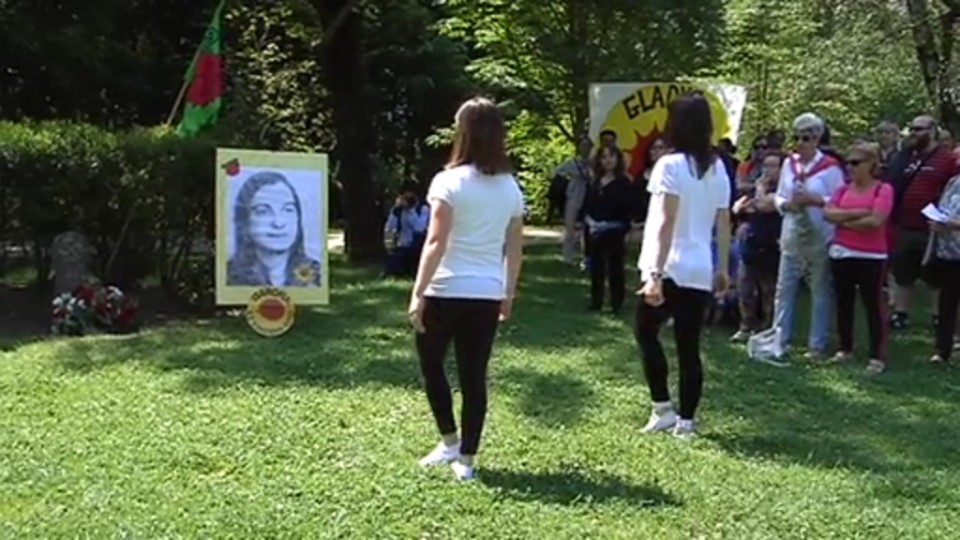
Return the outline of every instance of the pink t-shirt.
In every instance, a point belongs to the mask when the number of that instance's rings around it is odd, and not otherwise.
[[[877,228],[869,230],[857,230],[845,227],[841,224],[837,226],[833,242],[841,247],[857,252],[886,255],[888,251],[887,219],[892,209],[894,195],[892,187],[886,183],[880,183],[862,192],[852,184],[847,184],[836,192],[831,199],[831,204],[840,209],[870,209],[883,215],[884,219],[884,224]]]

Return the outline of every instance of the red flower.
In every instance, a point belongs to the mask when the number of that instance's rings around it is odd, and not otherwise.
[[[96,290],[87,284],[81,284],[76,287],[73,293],[75,297],[83,300],[88,303],[92,301],[96,294]]]

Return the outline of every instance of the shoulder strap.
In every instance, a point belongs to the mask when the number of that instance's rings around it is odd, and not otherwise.
[[[849,184],[845,184],[839,188],[836,195],[836,199],[839,203],[848,190]]]

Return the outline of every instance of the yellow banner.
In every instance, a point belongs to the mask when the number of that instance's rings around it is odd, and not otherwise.
[[[714,132],[714,143],[725,137],[736,143],[742,117],[746,102],[746,89],[739,86],[702,83],[598,83],[590,86],[590,136],[596,143],[603,131],[612,131],[616,137],[617,145],[624,151],[628,166],[628,172],[635,177],[642,174],[647,166],[647,156],[650,146],[662,134],[665,127],[670,103],[678,97],[693,91],[701,91],[709,102],[713,114]]]

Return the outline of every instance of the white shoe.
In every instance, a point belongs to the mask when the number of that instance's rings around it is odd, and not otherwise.
[[[475,479],[475,468],[472,466],[468,466],[456,460],[451,463],[451,467],[457,480],[462,481],[467,481]]]
[[[433,450],[419,461],[419,464],[424,467],[448,463],[457,459],[460,455],[460,450],[459,443],[454,446],[448,446],[441,441],[437,445]]]
[[[671,409],[670,409],[660,411],[654,410],[651,414],[647,423],[641,431],[645,433],[654,433],[664,431],[674,427],[677,424],[678,418],[675,412]]]
[[[676,423],[673,433],[674,437],[681,439],[690,439],[696,437],[696,426],[694,420],[687,420],[679,419]]]

